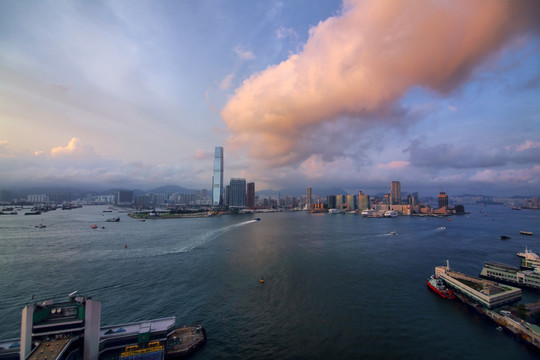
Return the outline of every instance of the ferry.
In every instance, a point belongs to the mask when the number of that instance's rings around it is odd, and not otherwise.
[[[21,338],[17,339],[0,340],[0,359],[55,359],[59,360],[80,359],[104,360],[117,359],[125,360],[146,359],[175,359],[187,357],[206,343],[206,331],[201,325],[176,327],[176,317],[171,317],[140,321],[108,326],[101,326],[101,302],[82,296],[75,291],[69,294],[70,300],[66,302],[58,302],[51,299],[25,306],[22,312],[21,323]]]
[[[427,281],[427,286],[436,293],[438,294],[442,297],[446,299],[454,299],[455,297],[452,290],[447,288],[444,284],[442,280],[434,275],[432,275]]]
[[[539,267],[540,269],[540,258],[537,254],[526,248],[524,252],[519,252],[518,251],[517,256],[521,258],[521,268],[524,269],[533,269],[537,267]]]
[[[393,210],[389,210],[384,213],[384,217],[396,217],[398,216],[398,212]]]
[[[525,235],[532,236],[533,234],[532,232],[528,231],[522,231],[524,230],[520,231],[520,234]]]
[[[496,280],[505,283],[514,284],[521,287],[527,287],[536,289],[540,289],[540,270],[535,269],[533,270],[519,270],[518,268],[505,264],[493,262],[485,262],[482,270],[480,274],[480,277],[492,280]]]

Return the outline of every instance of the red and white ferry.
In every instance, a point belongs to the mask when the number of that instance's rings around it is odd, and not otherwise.
[[[429,288],[438,294],[442,297],[446,299],[454,299],[455,297],[452,290],[447,288],[444,284],[442,280],[442,279],[436,277],[436,276],[432,275],[427,281],[427,284]]]

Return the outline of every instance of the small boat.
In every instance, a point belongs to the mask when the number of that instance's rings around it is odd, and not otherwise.
[[[46,225],[44,225],[41,223],[35,226],[37,228],[46,228]]]
[[[533,234],[532,232],[528,231],[522,231],[524,230],[520,231],[520,234],[525,235],[532,236]]]
[[[177,359],[186,357],[194,352],[206,343],[206,336],[205,329],[200,325],[193,327],[184,327],[176,329],[170,334],[168,335],[166,345],[165,354],[165,358],[170,359]]]
[[[510,237],[505,235],[501,235],[500,238],[501,239],[503,240],[510,239]]]
[[[446,230],[446,227],[444,226],[440,226],[442,227],[439,227],[435,230]]]
[[[453,299],[456,297],[455,296],[450,288],[449,290],[444,284],[442,280],[443,279],[438,278],[434,275],[432,275],[427,281],[427,286],[436,293],[440,295],[442,297],[446,299]]]
[[[118,222],[120,221],[120,217],[115,217],[117,218],[111,218],[106,220],[106,222]]]
[[[39,215],[42,213],[39,211],[29,211],[31,212],[27,212],[23,215]]]
[[[397,232],[396,231],[392,231],[388,234],[391,235],[397,235]]]
[[[259,218],[254,219],[257,221],[258,221],[262,220]]]
[[[91,227],[92,229],[96,229],[99,227],[95,224],[92,224]]]

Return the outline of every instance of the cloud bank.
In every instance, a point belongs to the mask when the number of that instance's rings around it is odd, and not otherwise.
[[[345,124],[343,134],[352,130],[359,133],[368,128],[399,120],[399,114],[404,112],[398,102],[410,88],[419,87],[446,94],[461,86],[488,57],[506,48],[517,36],[540,30],[540,1],[496,1],[492,2],[472,1],[363,1],[345,0],[341,14],[321,22],[310,30],[309,38],[302,51],[291,56],[286,60],[248,78],[229,100],[220,114],[231,132],[230,144],[237,147],[246,146],[251,157],[270,167],[295,165],[318,153],[325,156],[326,146],[337,141],[323,131],[326,125]],[[332,157],[339,157],[346,147],[342,145],[342,150],[333,149]]]

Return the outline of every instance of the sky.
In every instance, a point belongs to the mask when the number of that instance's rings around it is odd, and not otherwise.
[[[355,1],[282,1],[220,0],[149,1],[0,0],[0,189],[28,186],[84,186],[100,189],[115,187],[144,189],[173,184],[195,189],[211,188],[214,146],[224,146],[225,180],[239,177],[256,183],[256,190],[271,189],[341,187],[351,192],[388,192],[391,180],[401,180],[402,191],[429,196],[445,190],[450,195],[473,193],[502,196],[540,194],[540,2],[533,0],[451,1],[407,0]]]

